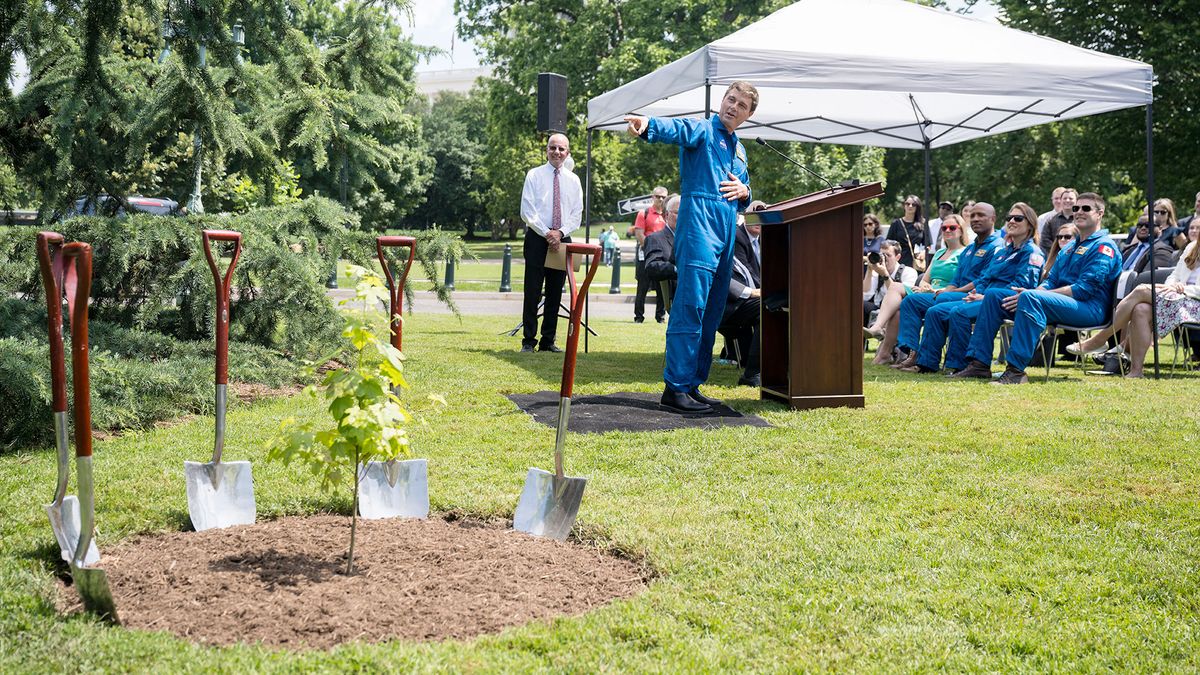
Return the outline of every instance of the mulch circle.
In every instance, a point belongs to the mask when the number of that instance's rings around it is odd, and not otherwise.
[[[641,432],[646,431],[666,431],[688,428],[712,429],[721,427],[742,426],[769,428],[770,424],[761,418],[753,415],[743,414],[724,404],[718,405],[706,414],[685,414],[664,408],[659,402],[661,395],[657,393],[618,392],[604,395],[576,396],[572,398],[568,431],[576,433],[603,433],[613,431]],[[508,394],[507,398],[540,423],[552,427],[557,427],[560,396],[559,391],[543,391],[530,394]]]
[[[175,532],[140,536],[103,551],[100,567],[106,570],[122,624],[131,629],[164,630],[197,642],[221,646],[241,642],[293,649],[322,649],[353,641],[468,639],[532,621],[580,614],[611,601],[635,595],[645,588],[650,574],[644,565],[585,546],[534,537],[508,530],[505,523],[474,520],[411,519],[359,520],[355,550],[356,574],[343,575],[350,531],[349,516],[322,515],[309,517],[287,517],[254,525],[195,532]],[[68,587],[63,594],[65,611],[80,611],[78,596]]]

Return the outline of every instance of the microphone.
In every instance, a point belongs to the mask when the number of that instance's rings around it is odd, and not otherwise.
[[[771,150],[790,163],[798,167],[826,184],[832,193],[836,192],[838,188],[831,182],[827,179],[806,166],[793,159],[769,144],[762,137],[758,137],[754,140],[759,144]],[[859,186],[858,179],[850,179],[842,183],[841,188],[845,189]]]

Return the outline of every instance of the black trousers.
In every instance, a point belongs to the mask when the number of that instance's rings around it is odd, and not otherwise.
[[[661,321],[665,316],[665,309],[663,299],[659,292],[659,285],[651,279],[644,269],[644,260],[636,260],[635,274],[637,281],[637,290],[634,305],[634,313],[635,319],[643,319],[647,294],[650,289],[654,289],[656,301],[655,310],[655,319]]]
[[[747,298],[730,302],[732,309],[727,309],[718,330],[723,335],[729,335],[738,342],[739,349],[743,355],[745,371],[744,376],[751,376],[760,374],[760,343],[759,334],[761,307],[761,298]]]
[[[523,244],[524,270],[524,288],[522,322],[523,326],[522,345],[548,347],[555,341],[558,316],[566,277],[566,270],[546,269],[545,262],[549,246],[546,239],[527,227]],[[540,343],[537,338],[537,312],[539,301],[544,297],[545,301]],[[564,237],[562,242],[569,243],[570,237]]]

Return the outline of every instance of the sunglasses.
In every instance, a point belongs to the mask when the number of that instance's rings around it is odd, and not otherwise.
[[[1085,213],[1089,213],[1094,210],[1098,211],[1098,208],[1094,209],[1091,205],[1084,204],[1086,205],[1073,205],[1072,208],[1073,213],[1081,211]]]
[[[953,232],[959,230],[959,226],[955,225],[946,225],[941,227],[941,232]]]
[[[1061,234],[1056,236],[1056,239],[1060,241],[1065,241],[1069,240],[1074,239],[1075,235],[1067,234]]]
[[[1006,221],[1021,223],[1025,222],[1027,218],[1023,215],[1017,214],[1012,214],[1007,216]]]
[[[1168,211],[1166,210],[1154,210],[1153,214],[1158,215],[1168,215]]]

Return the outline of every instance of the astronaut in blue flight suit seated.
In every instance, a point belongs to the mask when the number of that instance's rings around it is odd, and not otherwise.
[[[717,114],[706,120],[643,117],[634,115],[625,117],[630,135],[649,141],[680,146],[681,197],[674,245],[678,282],[667,328],[662,406],[680,413],[707,414],[721,401],[703,395],[698,388],[709,376],[716,332],[723,315],[733,264],[736,217],[751,201],[746,151],[734,132],[758,107],[758,92],[752,84],[740,81],[730,84],[719,105]]]
[[[1004,319],[1012,318],[1014,322],[1011,343],[1006,355],[1007,368],[993,384],[1020,384],[1028,382],[1024,371],[1047,324],[1063,324],[1073,326],[1096,326],[1110,320],[1113,302],[1113,284],[1121,272],[1122,256],[1107,230],[1100,228],[1106,202],[1099,194],[1081,193],[1072,209],[1074,223],[1078,231],[1077,239],[1063,248],[1046,278],[1035,288],[987,288],[968,348],[968,364],[953,377],[991,379],[990,367],[995,338]]]

